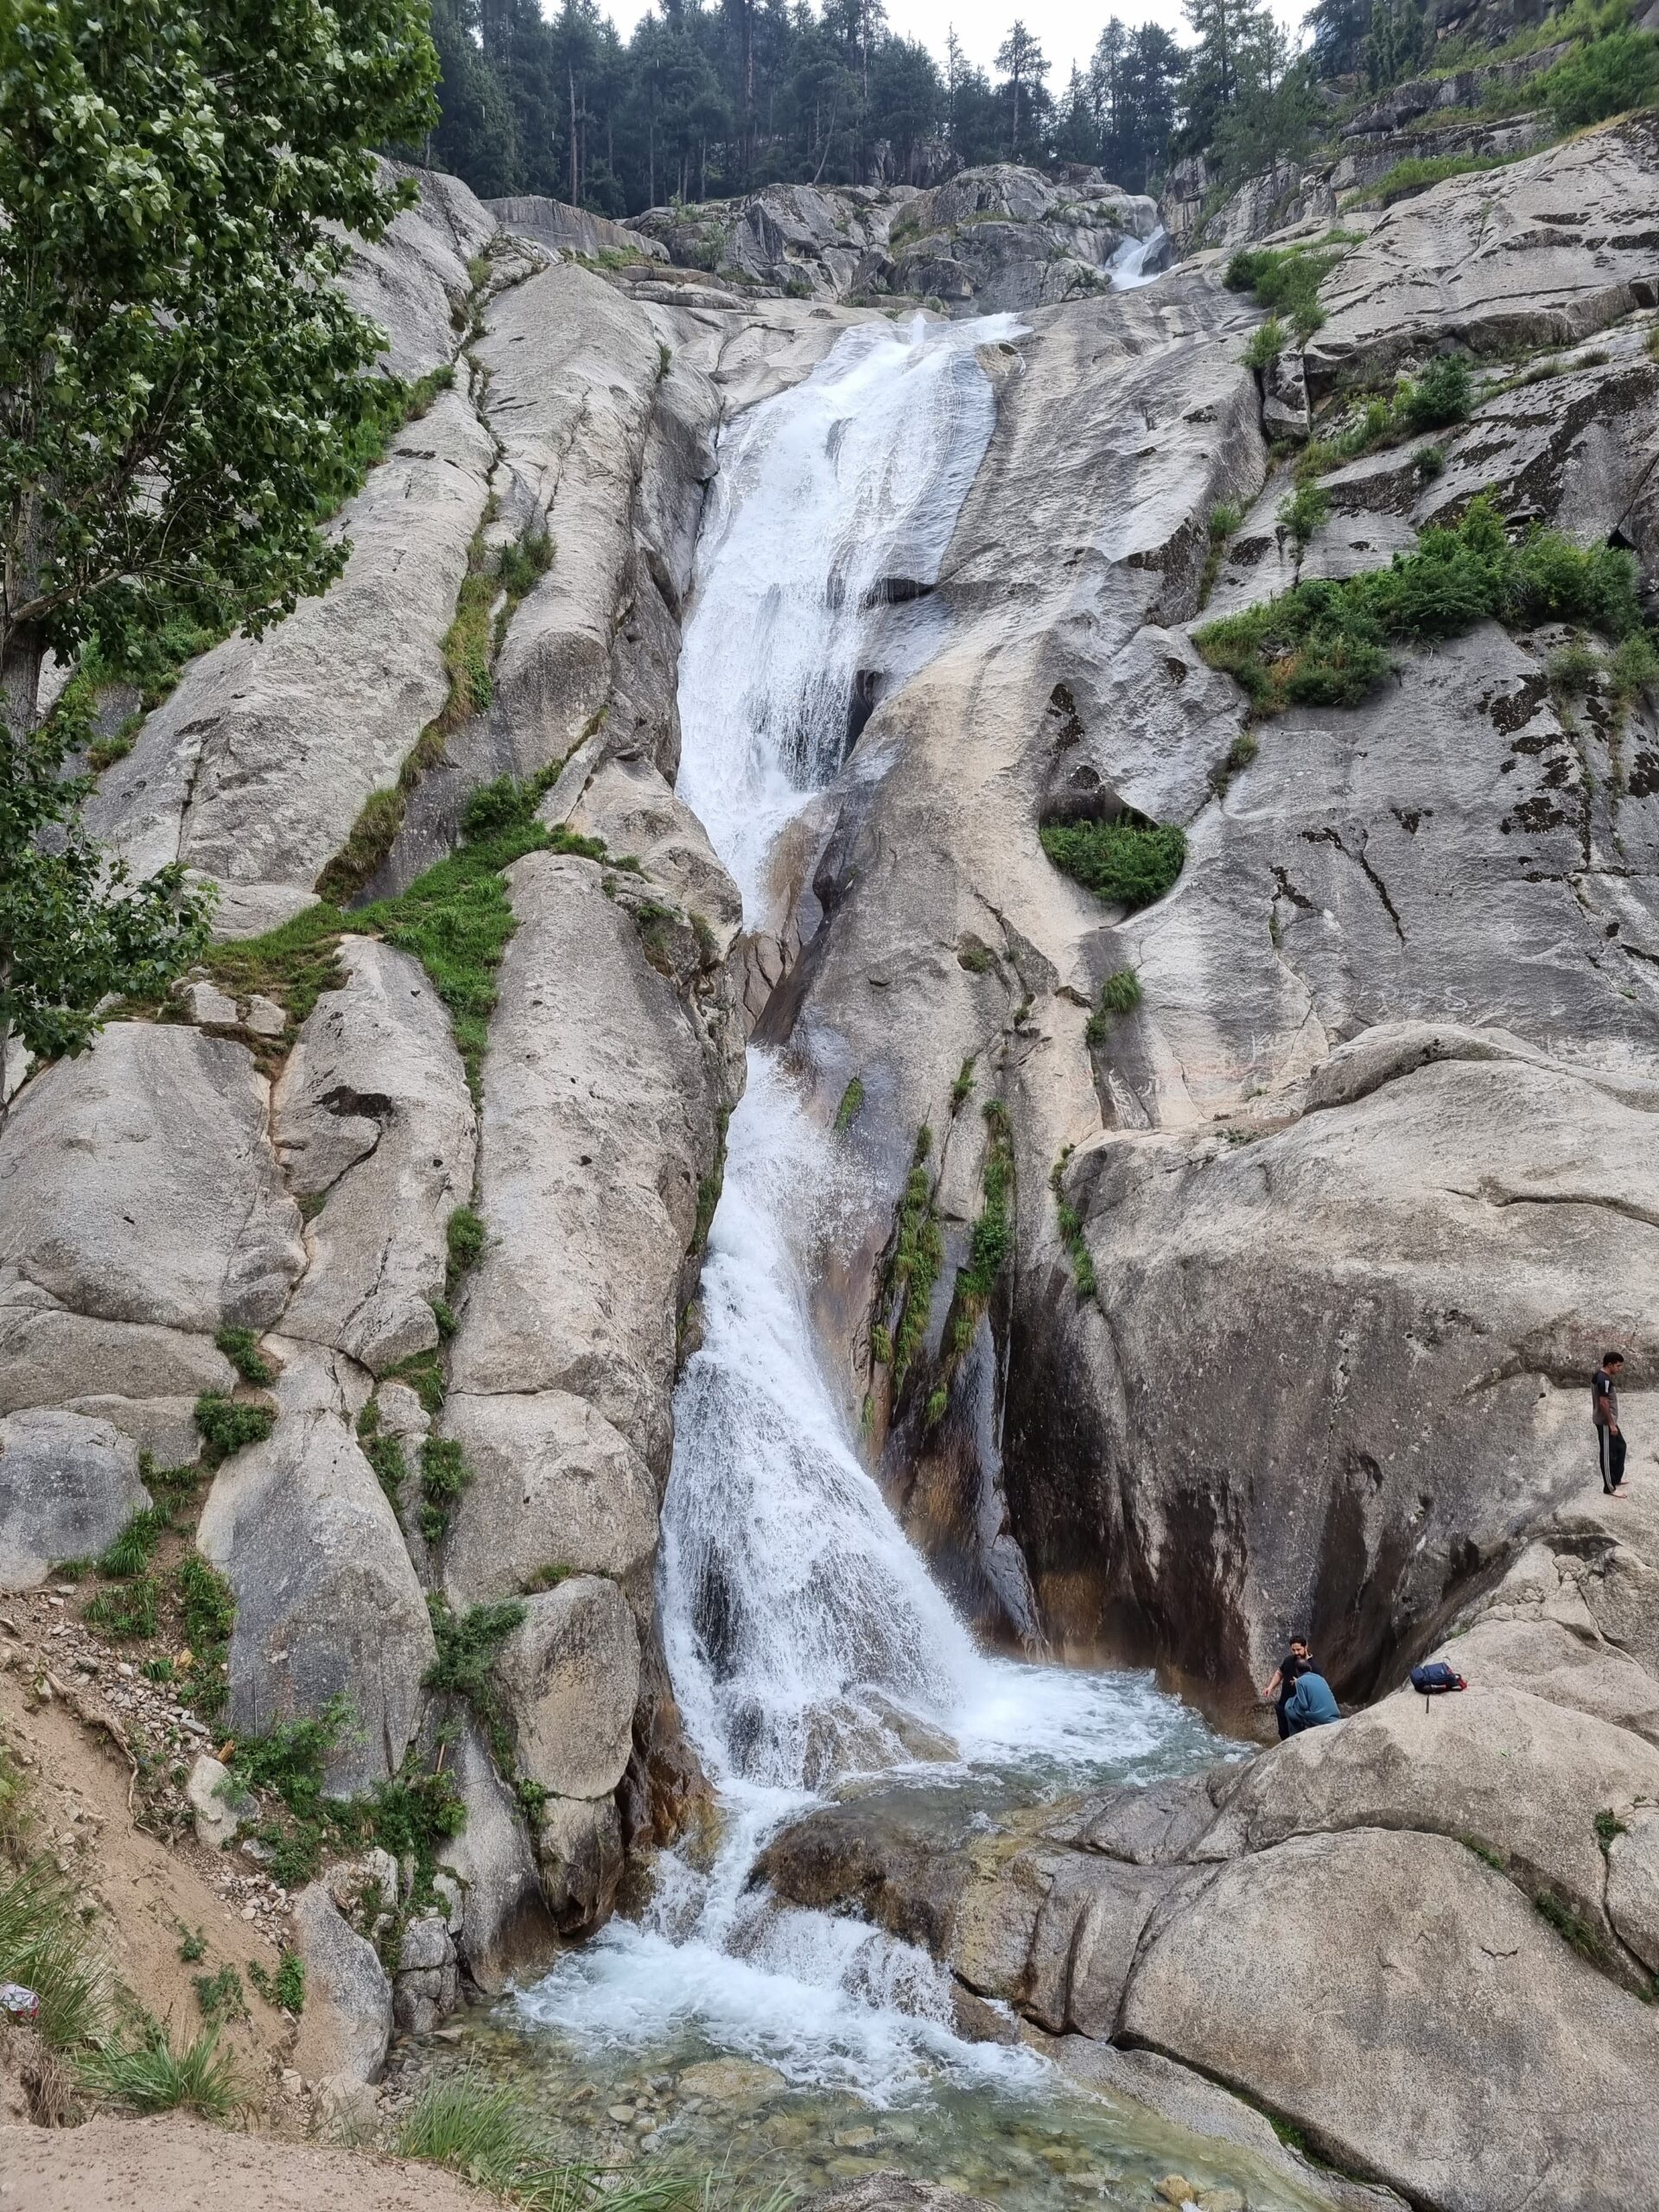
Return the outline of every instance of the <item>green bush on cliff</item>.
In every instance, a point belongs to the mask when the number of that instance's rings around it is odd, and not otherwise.
[[[1616,114],[1648,105],[1659,96],[1659,36],[1626,28],[1593,39],[1560,61],[1529,88],[1529,97],[1547,103],[1559,130],[1576,130]]]
[[[1047,825],[1039,831],[1043,849],[1052,862],[1103,900],[1135,909],[1147,905],[1163,896],[1178,879],[1185,857],[1185,836],[1179,826],[1154,824],[1128,810],[1109,822],[1083,821]]]
[[[1297,340],[1305,343],[1321,326],[1325,319],[1318,297],[1319,285],[1357,239],[1357,234],[1333,229],[1320,239],[1286,248],[1256,247],[1242,249],[1231,255],[1223,281],[1229,289],[1250,292],[1274,318],[1287,318]]]
[[[1295,704],[1344,708],[1360,703],[1387,677],[1389,643],[1420,643],[1463,634],[1484,620],[1497,620],[1518,628],[1551,620],[1582,623],[1619,640],[1643,632],[1635,562],[1630,554],[1603,545],[1580,549],[1556,531],[1537,530],[1512,543],[1496,508],[1484,497],[1473,502],[1459,524],[1426,531],[1414,551],[1396,556],[1390,565],[1339,582],[1323,579],[1304,582],[1281,597],[1204,626],[1194,640],[1209,664],[1236,677],[1261,715],[1273,715]]]

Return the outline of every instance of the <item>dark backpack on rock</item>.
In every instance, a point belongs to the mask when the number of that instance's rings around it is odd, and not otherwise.
[[[1412,1669],[1409,1679],[1413,1688],[1426,1698],[1467,1689],[1466,1681],[1445,1662],[1437,1662],[1423,1664]]]

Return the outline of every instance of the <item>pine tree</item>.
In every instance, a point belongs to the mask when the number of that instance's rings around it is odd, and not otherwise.
[[[995,55],[996,66],[1005,73],[1011,95],[1012,124],[1009,143],[1009,157],[1017,162],[1020,156],[1022,121],[1027,118],[1034,95],[1039,92],[1049,66],[1037,41],[1020,19],[1015,20]]]

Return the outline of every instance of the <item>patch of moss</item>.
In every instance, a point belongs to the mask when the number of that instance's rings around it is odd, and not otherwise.
[[[933,1181],[926,1165],[932,1142],[931,1129],[924,1124],[918,1130],[912,1165],[897,1210],[893,1253],[884,1280],[882,1306],[890,1312],[896,1300],[899,1309],[895,1325],[872,1326],[872,1356],[890,1367],[893,1389],[897,1395],[925,1338],[933,1288],[944,1263],[943,1237],[933,1198]],[[883,1344],[890,1357],[880,1357]]]
[[[836,1114],[834,1127],[837,1134],[844,1133],[856,1118],[864,1103],[866,1090],[861,1077],[855,1076],[846,1085]]]

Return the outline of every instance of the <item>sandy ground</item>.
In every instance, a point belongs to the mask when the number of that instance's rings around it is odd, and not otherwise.
[[[78,1884],[90,1931],[122,1984],[156,2018],[171,2023],[179,2041],[188,2040],[204,2023],[193,1979],[232,1964],[241,1974],[249,2017],[226,2024],[226,2041],[234,2047],[255,2100],[286,2104],[279,2077],[294,2036],[290,2023],[253,1993],[246,1972],[251,1959],[273,1971],[281,1954],[263,1930],[245,1920],[238,1901],[220,1893],[215,1857],[186,1836],[172,1849],[136,1827],[128,1811],[130,1766],[111,1742],[86,1726],[58,1700],[32,1707],[18,1670],[0,1671],[0,1735],[21,1758],[28,1791],[30,1848],[49,1852]],[[179,1956],[187,1933],[200,1933],[206,1948],[196,1961]],[[94,2212],[97,2198],[82,2198],[84,2212]]]
[[[353,2152],[226,2131],[175,2118],[149,2120],[99,2120],[77,2129],[0,2128],[0,2212],[480,2212],[494,2203],[431,2166],[385,2159]]]

